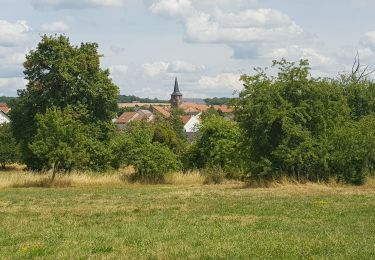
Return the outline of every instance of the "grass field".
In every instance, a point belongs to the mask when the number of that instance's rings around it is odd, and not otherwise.
[[[312,258],[337,259],[375,259],[375,186],[373,181],[362,187],[309,184],[302,185],[292,184],[282,184],[269,188],[245,188],[239,182],[220,185],[207,185],[195,184],[190,180],[189,184],[173,185],[145,185],[121,183],[110,177],[106,185],[88,185],[63,188],[16,188],[3,186],[0,190],[0,258],[7,259],[44,258],[53,259],[116,259],[120,258],[141,259],[166,259],[193,258],[216,259],[220,258],[235,259],[261,258],[266,259],[289,259]],[[10,179],[0,171],[0,183]]]

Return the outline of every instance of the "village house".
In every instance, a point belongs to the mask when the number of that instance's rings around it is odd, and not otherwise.
[[[7,105],[6,103],[0,103],[0,111],[4,112],[6,115],[10,110],[10,109]]]
[[[6,115],[8,114],[5,114],[1,109],[0,112],[0,124],[9,123],[10,123],[10,118]]]
[[[133,112],[124,112],[119,118],[114,121],[118,128],[123,129],[127,127],[125,125],[133,121],[138,121],[145,120],[149,122],[153,121],[156,116],[167,118],[171,117],[171,109],[180,109],[186,114],[182,116],[185,132],[188,134],[193,134],[199,132],[199,126],[201,123],[200,115],[210,109],[213,109],[227,115],[228,117],[233,113],[233,109],[225,105],[221,105],[209,106],[205,104],[201,104],[190,102],[183,102],[183,95],[180,91],[178,81],[176,76],[173,91],[169,104],[161,103],[153,103],[149,104],[143,103],[123,103],[119,104],[119,107],[129,107],[140,108],[140,110]]]
[[[7,114],[10,110],[6,103],[0,103],[0,124],[9,123],[11,122],[9,116]]]
[[[128,123],[129,124],[131,122],[141,121],[146,120],[144,121],[149,122],[153,121],[154,117],[154,115],[148,110],[139,110],[135,112],[124,112],[120,117],[116,119],[114,123],[116,124],[119,129],[125,129]]]

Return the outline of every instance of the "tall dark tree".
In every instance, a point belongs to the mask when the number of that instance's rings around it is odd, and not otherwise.
[[[25,90],[18,90],[19,98],[13,102],[10,114],[12,121],[12,126],[15,137],[20,144],[23,159],[29,168],[40,170],[44,163],[30,151],[29,146],[37,132],[37,123],[35,118],[36,114],[43,114],[51,107],[62,109],[68,106],[77,111],[81,116],[77,119],[85,124],[90,124],[95,130],[95,138],[101,141],[106,141],[109,137],[112,128],[111,119],[115,116],[117,107],[116,103],[119,92],[118,87],[114,85],[109,77],[109,71],[100,68],[100,56],[97,43],[83,43],[79,46],[72,46],[67,36],[48,36],[44,35],[36,49],[31,51],[26,57],[24,74],[28,83]]]

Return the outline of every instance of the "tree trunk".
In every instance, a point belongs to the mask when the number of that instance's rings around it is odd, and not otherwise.
[[[58,171],[59,162],[55,163],[54,162],[52,169],[53,169],[51,182],[53,182],[56,176],[56,174]]]

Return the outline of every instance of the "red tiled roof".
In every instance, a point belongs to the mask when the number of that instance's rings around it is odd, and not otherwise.
[[[204,104],[200,104],[189,102],[185,102],[181,104],[180,108],[184,110],[186,112],[204,112],[208,110],[209,108],[209,106]]]
[[[137,112],[125,112],[114,122],[117,124],[125,124],[131,121],[131,119],[133,119],[137,114]]]
[[[191,115],[183,115],[182,118],[181,118],[185,126],[188,122],[189,122],[192,117]]]
[[[232,113],[235,111],[232,108],[226,105],[214,105],[213,108],[218,111],[219,110],[223,112],[224,113]]]
[[[151,106],[151,109],[160,114],[164,117],[166,118],[170,117],[171,113],[168,111],[166,107],[160,106]]]
[[[0,103],[0,110],[4,112],[4,113],[8,113],[10,109],[9,108],[6,103]]]
[[[180,108],[184,110],[185,113],[193,113],[206,112],[210,107],[210,106],[204,104],[200,104],[189,102],[185,102],[181,104]],[[224,113],[232,113],[233,111],[233,109],[226,105],[215,105],[211,107],[213,108],[218,111],[219,110],[223,112]]]
[[[124,112],[115,122],[115,124],[126,124],[133,121],[140,121],[145,119],[150,120],[152,120],[152,116],[153,116],[151,112],[147,111],[139,110],[141,111],[133,112]]]

